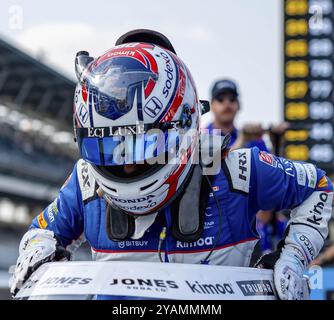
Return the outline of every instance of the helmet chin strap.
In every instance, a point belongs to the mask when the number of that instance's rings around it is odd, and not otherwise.
[[[183,186],[170,201],[171,225],[171,231],[174,238],[180,241],[191,242],[197,241],[201,236],[204,226],[204,217],[209,194],[212,190],[210,183],[209,177],[204,175],[203,168],[203,164],[194,164],[190,174]],[[106,200],[107,205],[106,212],[106,229],[109,239],[116,241],[122,241],[128,239],[139,239],[151,225],[155,220],[157,213],[136,217],[117,207]],[[226,136],[220,142],[220,149],[216,149],[217,154],[224,155],[224,152],[228,146],[230,137]],[[100,187],[96,193],[101,197],[107,197]]]
[[[130,214],[114,205],[109,201],[101,187],[100,187],[95,191],[100,198],[104,198],[106,202],[106,231],[109,239],[115,241],[122,241],[130,238],[135,240],[141,238],[144,234],[147,229],[152,225],[155,220],[157,213],[158,212],[141,216],[135,216]]]
[[[130,238],[134,240],[139,239],[143,236],[145,232],[154,222],[158,212],[148,215],[135,217],[128,214],[124,211],[114,206],[106,201],[106,228],[107,234],[109,239],[115,241],[122,241]]]
[[[115,241],[122,241],[131,238],[135,231],[135,222],[134,217],[127,214],[122,210],[106,202],[106,231],[109,239]]]
[[[202,234],[204,223],[204,216],[209,193],[210,189],[203,175],[201,166],[198,163],[193,169],[190,176],[182,190],[172,202],[170,209],[171,215],[171,231],[174,238],[180,241],[192,242],[198,240]],[[147,229],[153,224],[158,213],[141,216],[136,217],[115,206],[106,200],[106,231],[110,240],[117,241],[122,241],[128,239],[138,239],[142,237]],[[100,187],[97,192],[100,196],[102,193]],[[188,210],[191,206],[192,210]]]

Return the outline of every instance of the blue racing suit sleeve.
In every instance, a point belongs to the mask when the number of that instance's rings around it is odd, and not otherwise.
[[[269,152],[269,151],[263,139],[261,137],[260,139],[254,140],[248,142],[245,147],[248,148],[258,147],[261,151]]]
[[[312,164],[293,161],[285,159],[281,157],[277,157],[266,152],[261,151],[256,147],[252,149],[252,185],[254,185],[251,196],[257,204],[259,209],[266,210],[273,210],[292,209],[304,202],[314,191],[326,190],[330,193],[333,188],[330,180],[326,177],[325,172]]]
[[[323,246],[325,240],[328,235],[328,223],[332,213],[333,191],[333,186],[329,178],[326,176],[324,171],[309,163],[297,162],[274,156],[265,152],[261,151],[257,148],[252,148],[251,185],[252,189],[251,196],[258,209],[272,210],[290,209],[290,219],[285,234],[284,240],[278,249],[280,253],[286,248],[297,250],[300,254],[298,259],[303,262],[305,268],[319,253]]]
[[[76,164],[71,174],[62,187],[57,198],[36,217],[33,220],[30,228],[37,228],[50,230],[54,232],[55,236],[60,244],[65,247],[71,244],[73,240],[77,240],[83,232],[84,227],[82,198],[78,181],[77,172],[77,164]]]

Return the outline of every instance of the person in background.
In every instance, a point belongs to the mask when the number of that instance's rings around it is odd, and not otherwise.
[[[238,86],[235,82],[229,79],[222,79],[214,83],[211,93],[211,111],[203,116],[202,129],[206,129],[210,132],[214,133],[214,129],[220,129],[222,134],[231,134],[230,149],[258,147],[261,151],[268,152],[270,148],[267,146],[263,138],[265,131],[260,123],[251,123],[245,124],[241,130],[238,130],[235,125],[235,120],[237,115],[240,110],[240,103]],[[264,211],[260,210],[257,215],[257,227],[258,231],[261,235],[261,239],[259,242],[253,258],[255,262],[262,254],[272,252],[275,248],[277,243],[283,236],[288,220],[285,215],[279,213],[277,214],[271,211]],[[279,149],[276,145],[277,137],[276,133],[282,133],[286,126],[272,126],[269,135],[273,151]]]
[[[235,149],[243,147],[249,148],[250,147],[257,147],[262,151],[269,151],[267,146],[262,138],[263,132],[262,128],[260,124],[247,124],[242,130],[238,130],[235,125],[235,120],[240,108],[239,91],[235,82],[228,79],[223,79],[216,82],[213,86],[211,93],[211,112],[203,115],[202,125],[202,129],[208,129],[210,133],[215,129],[221,130],[223,134],[231,133],[231,138],[230,145],[231,149]]]

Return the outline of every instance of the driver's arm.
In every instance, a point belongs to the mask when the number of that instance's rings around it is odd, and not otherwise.
[[[66,249],[73,241],[79,239],[83,231],[84,222],[83,221],[83,212],[81,196],[81,192],[78,184],[77,171],[77,165],[75,165],[74,170],[61,189],[57,198],[43,211],[34,219],[28,231],[22,238],[19,249],[19,255],[13,277],[11,280],[11,291],[14,295],[31,274],[42,264],[49,261],[70,260],[70,254]]]
[[[271,155],[254,148],[252,152],[252,166],[251,195],[252,199],[257,205],[258,209],[269,210],[291,209],[291,216],[284,240],[282,241],[279,249],[274,253],[260,259],[258,266],[273,268],[275,284],[280,299],[302,299],[301,288],[301,278],[308,265],[319,253],[328,234],[328,222],[331,216],[333,193],[333,187],[330,179],[326,177],[325,172],[311,164],[295,162]]]
[[[43,229],[52,231],[60,245],[66,247],[79,238],[83,231],[83,205],[81,193],[78,181],[77,164],[76,164],[69,178],[65,182],[59,192],[58,197],[37,216],[33,220],[30,229]]]

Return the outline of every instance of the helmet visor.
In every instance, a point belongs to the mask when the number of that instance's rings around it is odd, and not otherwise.
[[[99,115],[112,120],[116,120],[131,110],[136,100],[137,101],[141,101],[141,95],[146,86],[151,82],[155,82],[158,78],[157,74],[145,68],[141,64],[137,65],[127,65],[118,60],[123,59],[127,59],[123,57],[105,61],[96,66],[93,65],[85,77],[84,82],[91,96],[93,97],[95,110]]]
[[[142,125],[136,125],[134,126],[114,127],[96,128],[76,128],[77,139],[82,158],[96,165],[107,166],[141,163],[164,164],[169,163],[171,159],[176,159],[180,153],[180,150],[187,150],[192,143],[194,138],[188,132],[184,135],[181,130],[170,129],[168,130],[162,130],[158,128],[144,129],[148,126]],[[167,125],[173,125],[172,122]]]

